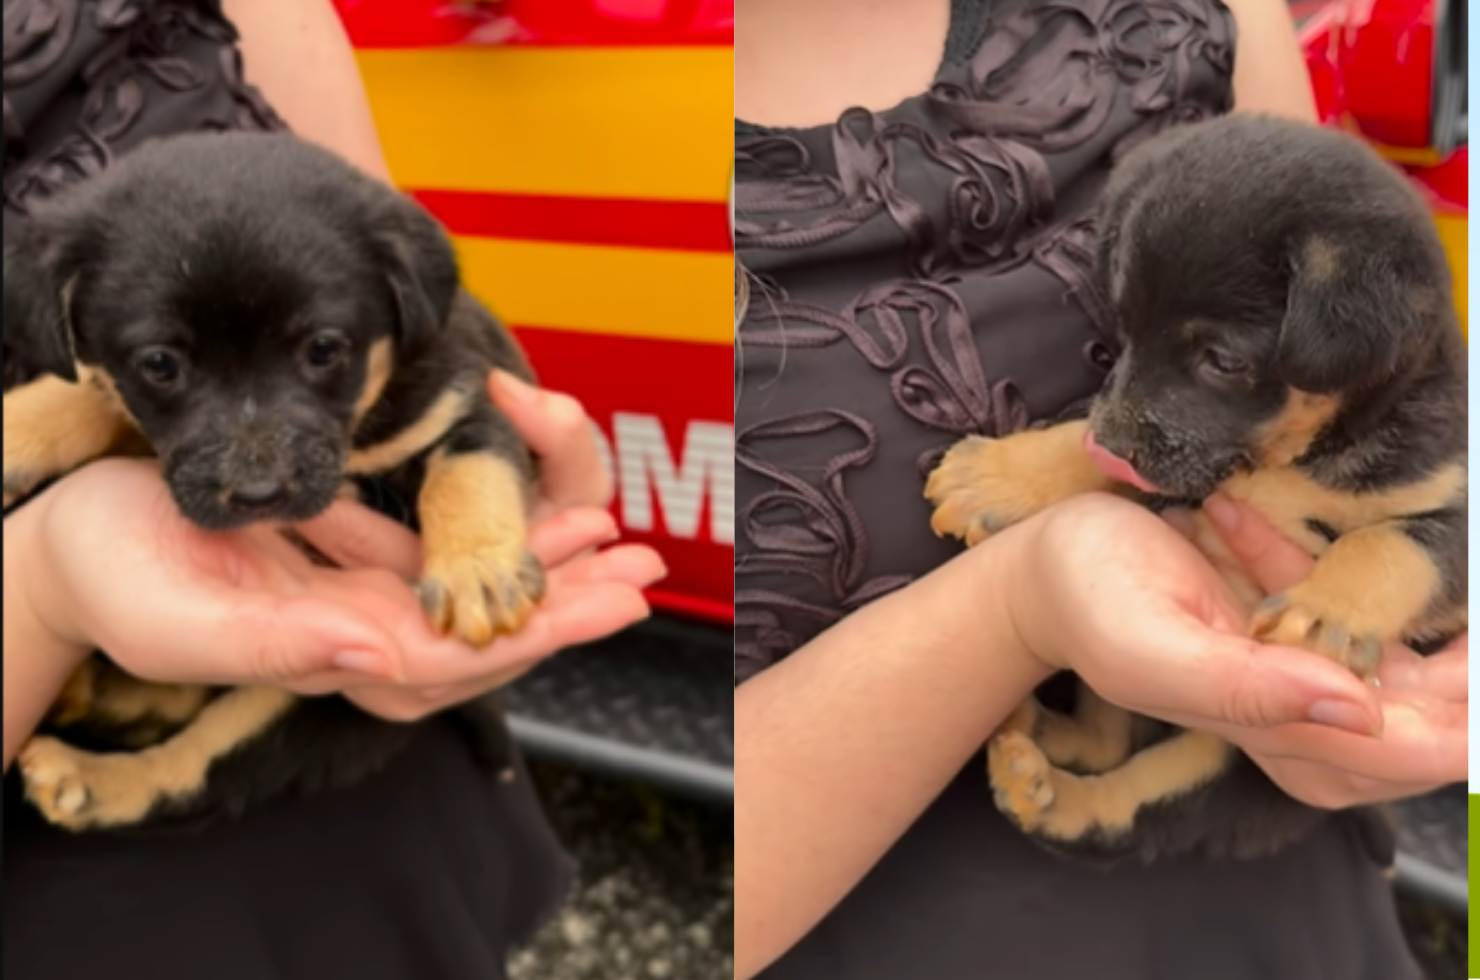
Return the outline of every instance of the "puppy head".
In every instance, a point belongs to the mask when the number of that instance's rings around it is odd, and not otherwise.
[[[1240,469],[1284,465],[1299,457],[1342,410],[1392,386],[1448,330],[1459,336],[1449,303],[1450,281],[1444,254],[1424,205],[1389,166],[1348,136],[1294,123],[1242,115],[1188,127],[1151,141],[1122,161],[1103,195],[1097,276],[1111,307],[1124,350],[1091,416],[1095,441],[1166,495],[1199,500]]]
[[[341,485],[343,464],[357,423],[378,396],[397,354],[427,342],[445,322],[459,282],[451,247],[433,220],[412,202],[315,147],[288,136],[202,134],[160,141],[141,148],[95,179],[60,196],[8,239],[5,257],[6,346],[36,369],[76,381],[82,372],[111,387],[161,459],[166,478],[184,515],[206,528],[227,529],[258,521],[300,521],[329,506]]]

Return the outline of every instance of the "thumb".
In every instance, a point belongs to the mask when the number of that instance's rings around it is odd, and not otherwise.
[[[1315,562],[1306,552],[1280,534],[1269,522],[1252,509],[1221,494],[1214,494],[1203,503],[1203,510],[1229,549],[1263,591],[1271,595],[1283,592],[1309,575]]]
[[[370,681],[398,681],[404,678],[401,650],[390,634],[368,618],[340,604],[316,597],[300,596],[256,601],[236,614],[239,625],[230,631],[238,640],[225,651],[233,661],[246,665],[260,682],[287,687],[305,693]]]
[[[228,685],[258,683],[284,687],[303,693],[320,693],[350,684],[399,679],[403,673],[401,652],[395,640],[374,622],[346,606],[313,595],[273,596],[200,586],[177,602],[165,628],[131,633],[99,643],[146,679]],[[158,665],[160,677],[149,678],[150,667]],[[129,646],[139,650],[138,657],[127,657]]]
[[[489,392],[497,407],[506,414],[539,461],[543,492],[555,507],[578,506],[606,507],[614,494],[612,481],[600,456],[592,430],[593,424],[579,401],[568,395],[539,388],[523,381],[508,372],[497,370],[490,375]]]

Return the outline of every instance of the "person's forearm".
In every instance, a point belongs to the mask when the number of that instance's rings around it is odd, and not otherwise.
[[[1311,123],[1319,121],[1313,89],[1287,0],[1225,0],[1234,15],[1237,32],[1234,47],[1234,109],[1238,112],[1275,115]]]
[[[912,585],[859,611],[736,691],[736,979],[747,980],[801,938],[861,879],[951,781],[996,726],[1051,672],[1022,648],[1000,598],[1010,550],[1019,544],[1010,530]]]
[[[373,176],[389,182],[390,176],[351,46],[331,0],[224,0],[224,12],[239,32],[245,75],[296,134],[326,147]]]
[[[35,562],[39,517],[32,503],[4,521],[4,660],[3,760],[6,773],[20,748],[32,733],[67,680],[87,655],[87,649],[60,638],[45,626],[26,590],[22,588],[27,576],[41,574]]]

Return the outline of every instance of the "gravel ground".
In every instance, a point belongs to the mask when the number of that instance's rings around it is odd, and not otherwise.
[[[560,915],[510,963],[511,980],[731,980],[733,976],[733,822],[731,813],[665,797],[643,787],[603,781],[535,764],[531,765],[554,826],[580,866],[577,894]]]
[[[1445,911],[1423,902],[1402,898],[1399,902],[1399,911],[1410,941],[1411,946],[1425,971],[1426,980],[1468,980],[1467,951],[1468,945],[1467,922],[1455,919]]]
[[[581,867],[577,893],[564,910],[511,964],[511,980],[731,980],[733,973],[733,837],[731,812],[689,804],[641,787],[592,778],[537,764],[531,765],[552,822]],[[1430,905],[1404,898],[1398,907],[1411,944],[1429,980],[1467,980],[1467,924]]]

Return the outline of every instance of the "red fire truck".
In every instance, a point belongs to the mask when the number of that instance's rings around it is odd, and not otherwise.
[[[454,238],[469,287],[517,331],[545,385],[579,395],[592,416],[618,492],[614,507],[627,538],[652,544],[663,554],[671,575],[650,597],[657,613],[653,621],[611,640],[555,657],[507,692],[511,724],[531,753],[728,802],[732,799],[733,553],[732,266],[728,203],[732,162],[733,0],[336,0],[361,69],[394,180],[442,221]]]

